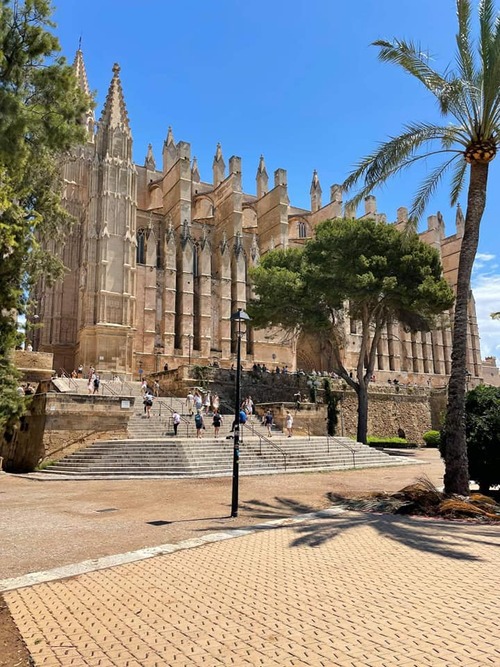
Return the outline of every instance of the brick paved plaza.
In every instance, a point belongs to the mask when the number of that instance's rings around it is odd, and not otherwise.
[[[33,657],[35,666],[146,667],[201,665],[324,666],[487,666],[500,664],[500,623],[497,604],[500,579],[500,527],[331,510],[313,516],[296,514],[300,504],[307,510],[306,498],[292,502],[283,477],[273,480],[284,491],[253,502],[245,495],[239,530],[231,531],[233,524],[218,527],[221,539],[212,542],[213,525],[197,531],[198,536],[206,535],[204,544],[76,576],[6,591],[5,598]],[[312,496],[313,481],[319,489],[334,491],[331,475],[300,476]],[[254,523],[271,517],[282,517],[271,524]],[[402,476],[421,474],[405,467]],[[50,492],[50,483],[43,483],[44,493]],[[372,474],[376,471],[361,471],[355,475]],[[59,556],[60,566],[69,561]],[[379,480],[388,471],[380,469]]]

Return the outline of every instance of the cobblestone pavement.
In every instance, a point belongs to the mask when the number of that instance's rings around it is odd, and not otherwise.
[[[3,505],[13,509],[0,515],[4,576],[15,576],[43,567],[52,567],[144,546],[205,536],[204,545],[139,560],[129,553],[122,559],[136,561],[68,578],[20,588],[3,594],[37,667],[208,667],[226,666],[423,667],[490,667],[500,665],[500,620],[497,607],[500,578],[500,527],[328,510],[314,516],[299,514],[328,507],[328,491],[352,494],[370,490],[394,491],[424,472],[438,484],[442,471],[436,451],[415,453],[430,463],[419,467],[357,471],[319,475],[277,476],[242,480],[240,516],[233,523],[224,518],[228,498],[221,502],[221,492],[229,480],[168,483],[41,483],[4,476],[0,480]],[[172,519],[155,538],[146,519]],[[90,516],[102,508],[116,508],[118,512],[98,514],[98,522]],[[218,542],[213,532],[227,531]]]
[[[500,565],[500,529],[495,527],[377,515],[331,511],[317,517],[289,519],[282,525],[256,529],[249,534],[183,551],[72,578],[12,591],[4,595],[31,653],[36,667],[88,667],[243,666],[405,667],[444,666],[480,667],[500,665],[500,621],[497,608]]]
[[[436,449],[402,450],[405,455],[421,461],[422,465],[302,474],[240,477],[240,511],[238,519],[230,519],[231,478],[174,480],[34,481],[28,477],[0,474],[0,503],[5,510],[0,512],[1,555],[0,562],[0,580],[90,559],[98,558],[167,543],[177,543],[211,532],[244,527],[264,521],[323,509],[331,505],[328,493],[357,494],[369,491],[395,492],[421,475],[427,475],[437,485],[442,484],[443,466]]]

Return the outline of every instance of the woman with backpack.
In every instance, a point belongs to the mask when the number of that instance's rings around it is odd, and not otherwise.
[[[202,436],[202,430],[205,428],[204,425],[203,417],[200,411],[196,411],[195,418],[196,436],[197,438],[201,438]]]
[[[151,410],[153,403],[153,395],[149,393],[147,393],[144,398],[144,408],[146,416],[146,418],[151,418]]]

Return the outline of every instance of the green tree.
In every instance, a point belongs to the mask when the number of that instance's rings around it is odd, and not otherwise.
[[[84,141],[82,121],[91,102],[78,87],[72,68],[56,55],[60,49],[58,41],[51,31],[55,25],[50,21],[51,9],[48,0],[0,0],[0,307],[0,360],[2,380],[0,387],[0,429],[22,411],[22,398],[17,399],[15,371],[9,361],[9,354],[18,340],[16,316],[25,311],[27,295],[42,272],[50,280],[59,277],[65,269],[59,259],[42,250],[42,243],[48,239],[62,239],[73,221],[61,204],[61,183],[58,164],[63,154],[73,145]]]
[[[469,476],[479,484],[480,492],[487,494],[491,486],[500,484],[500,388],[490,386],[480,385],[467,393],[465,406],[466,416],[466,438],[468,453]]]
[[[450,204],[455,205],[468,175],[467,207],[458,269],[453,333],[451,373],[448,388],[447,414],[442,435],[445,461],[445,492],[468,495],[468,470],[464,423],[465,380],[467,339],[467,308],[469,299],[471,271],[477,250],[480,224],[485,207],[489,164],[495,157],[500,139],[500,24],[492,0],[481,0],[478,11],[479,29],[477,52],[472,32],[470,0],[456,0],[458,20],[457,47],[455,69],[449,68],[442,75],[431,68],[428,57],[417,44],[397,39],[392,42],[377,41],[373,44],[379,47],[379,58],[384,62],[394,63],[421,82],[435,97],[440,111],[447,121],[441,125],[423,122],[409,124],[401,135],[381,144],[374,153],[364,158],[344,183],[346,190],[363,183],[352,202],[357,202],[389,178],[425,158],[442,154],[445,160],[427,175],[416,194],[411,211],[411,220],[418,220],[444,176],[451,173]]]
[[[417,233],[403,234],[393,226],[371,220],[358,221],[337,219],[326,221],[317,226],[314,237],[302,248],[270,251],[264,255],[259,266],[251,272],[257,298],[248,307],[256,327],[279,326],[295,334],[302,331],[328,337],[331,343],[333,370],[353,388],[358,398],[357,440],[367,442],[368,388],[374,369],[378,344],[383,333],[389,323],[398,321],[410,330],[430,330],[435,315],[450,307],[454,301],[452,291],[441,275],[442,269],[437,251],[419,240]],[[361,341],[355,377],[351,378],[345,366],[344,313],[361,323]]]

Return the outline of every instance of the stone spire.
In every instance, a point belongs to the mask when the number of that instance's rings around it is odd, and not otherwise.
[[[152,145],[150,142],[148,145],[147,154],[145,160],[144,166],[148,169],[153,171],[156,169],[156,165],[155,160],[153,153]]]
[[[216,151],[213,162],[213,184],[215,188],[224,180],[225,176],[225,165],[222,152],[221,145],[219,142],[217,145]]]
[[[97,150],[98,154],[103,157],[110,156],[128,161],[132,160],[132,137],[121,84],[119,76],[120,68],[116,63],[113,67],[113,77],[110,84],[100,119],[98,123],[96,136]]]
[[[79,45],[73,63],[73,67],[78,84],[81,89],[84,93],[90,97],[91,94],[89,85],[84,61],[83,57],[83,53]]]
[[[322,206],[322,202],[321,198],[322,194],[322,191],[316,169],[315,171],[314,169],[312,181],[310,189],[311,203],[311,208],[312,212],[318,211]]]
[[[175,147],[175,142],[173,134],[172,126],[168,126],[167,136],[165,140],[165,145],[170,146],[170,145],[174,145]]]
[[[113,67],[113,77],[110,84],[107,95],[102,114],[99,122],[100,126],[105,126],[110,129],[121,129],[127,136],[131,136],[130,126],[123,94],[121,82],[119,75],[120,71],[120,66],[115,63]]]
[[[75,58],[72,66],[74,71],[78,86],[85,94],[89,99],[89,106],[82,121],[88,130],[89,140],[93,142],[94,136],[94,130],[95,120],[93,108],[91,101],[92,96],[90,90],[82,51],[79,44],[79,47],[75,55]]]
[[[264,157],[262,154],[260,158],[256,176],[257,190],[257,197],[260,198],[265,195],[268,191],[268,183],[269,179],[265,164]]]
[[[192,177],[192,181],[198,183],[202,180],[201,179],[199,171],[197,158],[195,155],[193,158],[191,172]]]
[[[169,171],[177,159],[177,155],[176,146],[173,134],[172,127],[169,125],[166,139],[164,140],[163,149],[163,172],[166,173]]]

